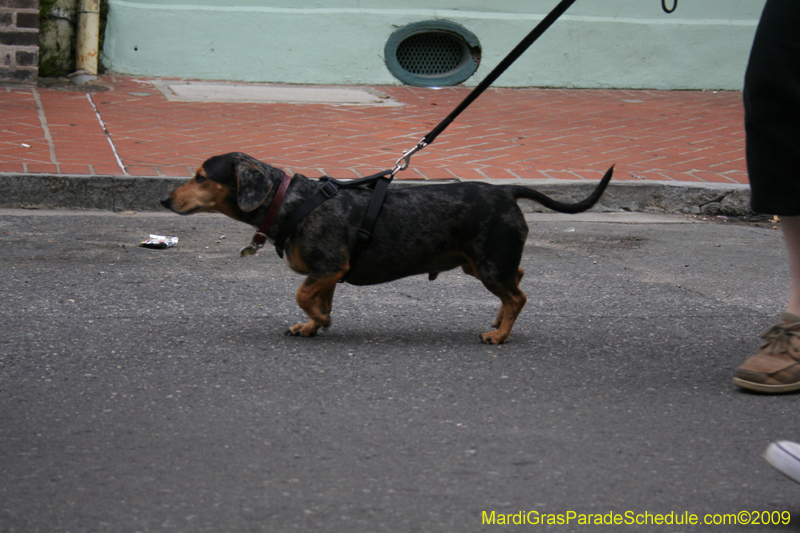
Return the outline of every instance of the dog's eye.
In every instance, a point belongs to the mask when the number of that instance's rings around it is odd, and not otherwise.
[[[207,178],[204,176],[200,174],[197,174],[195,177],[195,181],[198,183],[203,183]]]

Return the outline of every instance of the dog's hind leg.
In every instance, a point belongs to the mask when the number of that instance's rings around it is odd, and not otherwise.
[[[462,270],[467,274],[475,277],[482,282],[487,289],[501,299],[501,306],[492,327],[498,330],[480,335],[482,342],[489,344],[501,344],[506,341],[519,314],[527,301],[527,297],[519,288],[519,284],[524,274],[522,267],[517,267],[516,273],[512,275],[504,282],[491,282],[492,276],[481,276],[478,268],[471,261],[461,266]]]
[[[296,324],[287,330],[286,335],[309,337],[316,335],[317,331],[322,327],[326,328],[330,326],[331,320],[330,316],[334,294],[338,281],[345,275],[345,270],[331,275],[321,276],[309,276],[299,288],[296,296],[298,304],[310,318],[309,322]]]
[[[527,301],[527,297],[516,285],[512,286],[505,285],[503,286],[496,286],[489,289],[490,291],[501,299],[501,308],[498,314],[499,323],[496,331],[485,333],[480,336],[482,341],[487,344],[503,344],[508,338],[512,328],[519,314]]]
[[[501,305],[496,318],[492,325],[496,329],[500,328],[502,323],[506,306]],[[521,280],[524,275],[524,270],[520,267],[517,271],[516,283],[518,288],[519,284]]]
[[[489,344],[502,344],[507,340],[516,320],[527,301],[526,295],[520,290],[519,284],[525,272],[519,267],[511,267],[511,269],[498,268],[500,264],[494,263],[491,268],[478,269],[479,278],[488,290],[501,299],[501,306],[494,324],[497,330],[480,335],[482,342]],[[499,275],[498,271],[506,270],[507,274]],[[480,275],[480,270],[484,270],[484,275]]]

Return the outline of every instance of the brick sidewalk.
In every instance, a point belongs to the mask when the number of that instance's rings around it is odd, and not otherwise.
[[[189,176],[206,157],[230,151],[243,151],[286,170],[314,176],[325,174],[340,178],[358,177],[391,167],[404,149],[409,149],[453,109],[470,90],[462,87],[436,90],[410,87],[375,87],[404,105],[396,107],[305,104],[200,103],[169,102],[147,80],[110,74],[101,81],[112,89],[104,92],[65,91],[52,88],[0,87],[0,106],[4,110],[0,132],[0,172],[94,175]],[[414,157],[411,168],[397,175],[401,179],[513,179],[598,180],[607,167],[616,162],[615,179],[685,182],[747,183],[741,93],[730,92],[526,89],[489,89],[431,145]]]

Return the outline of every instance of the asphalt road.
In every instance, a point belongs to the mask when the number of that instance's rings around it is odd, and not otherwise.
[[[237,251],[250,240],[250,228],[223,217],[0,210],[0,532],[274,532],[297,531],[372,532],[573,531],[800,531],[800,488],[771,469],[760,455],[772,439],[800,440],[798,395],[766,396],[741,392],[730,383],[735,366],[758,349],[760,338],[784,306],[788,275],[780,231],[764,226],[676,217],[652,219],[641,215],[567,218],[531,215],[522,286],[530,299],[506,346],[485,346],[478,339],[494,318],[498,302],[473,278],[453,271],[432,282],[423,276],[374,287],[339,286],[334,303],[333,327],[312,339],[285,337],[283,331],[304,317],[293,299],[301,278],[287,270],[272,249],[245,259]],[[789,526],[578,525],[579,516],[562,525],[513,525],[514,515],[533,520],[547,513],[636,517],[732,514],[744,511],[789,512]],[[176,247],[155,251],[137,246],[150,232],[180,237]]]

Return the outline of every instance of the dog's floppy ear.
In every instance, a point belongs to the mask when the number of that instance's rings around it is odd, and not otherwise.
[[[274,185],[273,178],[281,178],[284,174],[279,170],[255,160],[242,160],[235,163],[234,167],[237,178],[237,202],[240,209],[245,212],[253,211],[263,204],[271,192]]]

